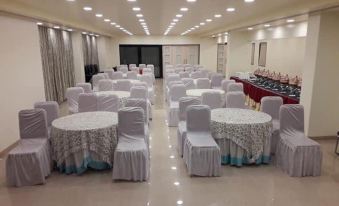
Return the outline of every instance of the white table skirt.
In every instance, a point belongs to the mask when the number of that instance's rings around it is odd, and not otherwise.
[[[118,122],[117,114],[112,112],[87,112],[85,113],[80,113],[71,115],[57,119],[52,122],[51,138],[52,152],[52,158],[56,163],[59,170],[68,174],[73,173],[81,174],[89,167],[96,169],[104,169],[112,167],[113,161],[113,156],[117,143],[117,133],[116,129]]]
[[[222,154],[222,163],[227,164],[229,163],[233,165],[241,166],[242,164],[263,163],[269,163],[270,155],[270,143],[272,127],[272,118],[267,114],[251,110],[224,108],[211,110],[211,127],[212,135],[220,147]]]

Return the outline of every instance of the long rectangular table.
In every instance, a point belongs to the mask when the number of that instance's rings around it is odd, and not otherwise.
[[[258,103],[260,103],[261,99],[266,96],[279,96],[283,98],[284,105],[285,104],[299,104],[299,99],[297,98],[291,97],[287,95],[279,93],[280,92],[270,90],[259,86],[247,80],[241,79],[237,77],[233,77],[229,78],[232,79],[236,81],[236,82],[240,82],[243,83],[244,87],[244,93],[250,97],[253,100]]]

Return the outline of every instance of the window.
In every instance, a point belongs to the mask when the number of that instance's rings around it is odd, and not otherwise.
[[[267,42],[263,42],[259,44],[259,52],[258,65],[264,67],[266,66],[266,62],[267,46]]]
[[[252,43],[251,59],[251,65],[254,65],[255,57],[255,43]]]

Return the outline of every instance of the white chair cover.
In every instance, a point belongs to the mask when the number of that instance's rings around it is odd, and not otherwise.
[[[170,87],[169,96],[170,96],[169,105],[167,109],[167,122],[169,127],[174,127],[178,126],[179,118],[179,99],[186,96],[186,87],[182,84],[175,84]]]
[[[216,143],[211,135],[210,126],[210,120],[211,116],[209,107],[205,105],[192,105],[187,108],[187,136],[184,147],[184,160],[187,166],[189,175],[206,176],[220,176],[221,166],[221,155],[219,146]]]
[[[85,92],[84,91],[83,88],[79,87],[71,87],[66,90],[66,97],[68,106],[68,110],[70,114],[73,114],[78,112],[78,99],[80,94]]]
[[[51,174],[51,162],[48,139],[47,118],[46,111],[43,109],[33,109],[31,110],[23,110],[19,112],[19,118],[20,140],[17,146],[9,152],[6,161],[6,179],[8,186],[15,186],[17,187],[34,185],[46,183],[45,177]]]
[[[155,97],[153,83],[153,78],[152,76],[154,75],[149,74],[145,74],[140,76],[140,81],[147,83],[148,88],[149,100],[150,100],[153,105],[155,101]]]
[[[152,119],[152,106],[150,101],[149,98],[148,92],[147,85],[145,86],[134,86],[131,88],[131,92],[130,97],[133,98],[139,98],[143,99],[147,101],[148,109],[148,118],[151,119]]]
[[[204,92],[202,95],[202,104],[205,105],[209,106],[211,110],[212,109],[221,108],[223,103],[222,96],[219,92],[214,91],[210,91],[208,92]]]
[[[135,71],[131,71],[127,72],[127,79],[132,79],[137,80],[138,79],[137,74]]]
[[[226,108],[233,108],[248,109],[245,104],[245,98],[246,98],[244,93],[239,91],[235,92],[231,92],[229,91],[226,95]]]
[[[136,66],[136,64],[129,64],[129,68],[131,71],[131,68],[135,68]]]
[[[288,174],[293,177],[314,176],[321,176],[322,158],[322,152],[319,144],[305,136],[304,131],[304,110],[302,105],[284,105],[280,107],[280,136],[281,138],[278,144],[276,152],[276,162],[278,167]]]
[[[197,71],[196,72],[192,72],[191,74],[191,78],[195,79],[202,78],[201,72]]]
[[[123,74],[121,71],[116,71],[118,72],[114,72],[112,75],[112,78],[110,79],[115,80],[124,79]]]
[[[138,74],[139,72],[139,68],[137,67],[134,67],[130,68],[130,71],[132,71]]]
[[[117,112],[118,112],[119,108],[121,107],[119,98],[117,95],[111,94],[99,94],[101,95],[97,95],[97,111]]]
[[[199,78],[209,78],[209,74],[210,74],[208,70],[202,69],[200,69],[200,75],[201,77]]]
[[[145,142],[145,138],[144,113],[142,109],[138,107],[126,107],[118,111],[118,137],[119,141],[114,155],[113,180],[121,180],[144,181],[149,178],[149,152]]]
[[[197,81],[196,88],[199,89],[210,89],[211,87],[210,80],[207,78],[198,78]]]
[[[217,74],[212,74],[211,79],[211,87],[215,89],[220,89],[222,85],[222,80],[223,82],[224,76],[222,74],[216,73]]]
[[[222,83],[222,88],[225,92],[225,95],[228,91],[228,85],[232,83],[235,83],[235,80],[223,80]]]
[[[81,95],[80,93],[78,102],[79,106],[79,113],[82,112],[90,112],[97,111],[97,97],[95,93],[84,93],[82,94]]]
[[[48,127],[50,127],[53,121],[59,117],[59,106],[57,102],[53,101],[47,101],[43,102],[37,102],[34,104],[34,108],[37,109],[44,109],[46,111],[47,119],[47,123]]]
[[[93,92],[92,89],[92,85],[89,83],[78,83],[77,82],[76,87],[82,87],[85,93],[92,93]]]
[[[191,78],[183,78],[182,81],[186,88],[186,90],[195,89],[196,89],[196,87],[193,79]]]
[[[107,73],[100,73],[97,75],[100,75],[104,77],[106,79],[110,79],[109,74]]]
[[[275,96],[266,96],[268,97],[263,97],[261,100],[260,111],[268,114],[272,117],[273,127],[272,135],[271,140],[271,153],[275,155],[276,147],[280,139],[280,134],[279,136],[280,129],[279,114],[280,108],[283,104],[283,100],[281,97]]]
[[[117,82],[115,88],[116,91],[127,91],[129,92],[132,86],[132,83],[128,80],[117,80]]]
[[[98,90],[99,91],[112,91],[113,89],[113,84],[112,80],[108,79],[103,79],[99,81]]]
[[[106,70],[103,72],[107,73],[109,78],[107,79],[112,79],[112,78],[114,71],[113,69],[109,69],[111,70]]]
[[[181,79],[184,78],[190,78],[189,72],[179,72],[179,75]]]
[[[187,133],[186,124],[186,110],[188,106],[193,105],[198,105],[202,103],[198,97],[183,97],[179,99],[179,122],[177,132],[177,144],[178,152],[180,156],[183,156],[183,153],[184,143],[186,139],[186,131]]]
[[[139,68],[142,69],[146,68],[146,64],[139,64]]]
[[[96,91],[97,91],[97,89],[99,85],[99,81],[103,79],[105,79],[105,77],[103,75],[97,74],[92,76],[92,80],[93,90]]]
[[[227,92],[244,92],[243,85],[242,83],[230,83],[227,88]]]
[[[149,64],[148,63],[147,68],[150,68],[153,74],[155,73],[154,69],[154,65],[153,64]]]
[[[128,71],[127,65],[126,67],[120,67],[116,70],[118,70],[118,72],[127,73]]]

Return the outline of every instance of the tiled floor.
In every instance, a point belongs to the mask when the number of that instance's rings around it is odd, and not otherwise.
[[[222,166],[222,176],[217,178],[207,178],[189,177],[182,159],[177,156],[176,145],[176,128],[168,128],[165,124],[166,117],[162,95],[161,81],[157,81],[157,100],[153,112],[153,121],[151,127],[151,177],[148,182],[140,183],[120,182],[116,183],[111,181],[111,171],[99,172],[90,171],[80,176],[62,174],[55,172],[48,178],[46,185],[20,188],[9,188],[5,186],[5,174],[4,160],[0,160],[0,205],[50,206],[54,205],[91,206],[111,205],[123,206],[127,205],[136,206],[171,206],[179,204],[196,206],[239,205],[285,205],[293,206],[310,205],[332,206],[339,205],[339,157],[333,153],[335,140],[320,140],[324,156],[322,177],[292,178],[283,173],[273,165],[259,166],[250,166],[241,168]]]

